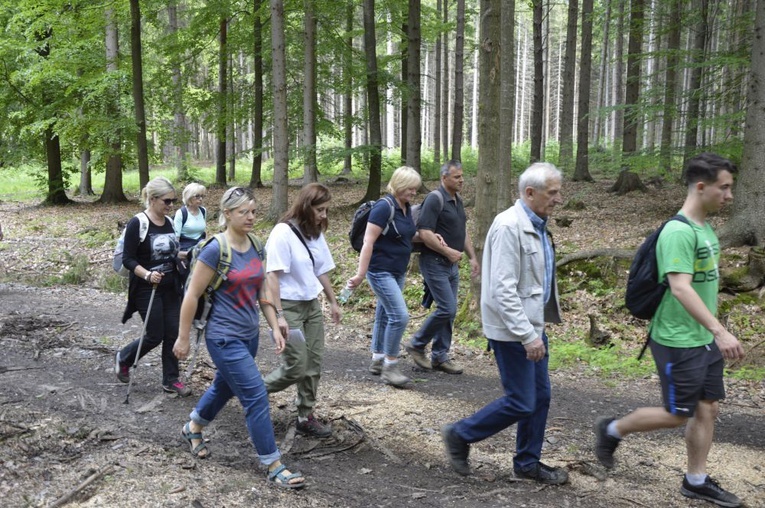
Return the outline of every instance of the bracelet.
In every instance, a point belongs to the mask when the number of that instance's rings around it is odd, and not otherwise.
[[[149,281],[152,273],[151,271],[148,271],[145,276],[144,279],[147,281]]]
[[[275,312],[277,319],[284,317],[283,316],[283,309],[276,309],[276,314]]]

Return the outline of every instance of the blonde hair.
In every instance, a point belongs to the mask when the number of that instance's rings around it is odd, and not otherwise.
[[[192,182],[185,187],[182,194],[182,200],[184,205],[187,205],[189,200],[196,195],[201,194],[206,192],[206,187],[198,183]]]
[[[161,176],[150,180],[141,192],[141,198],[148,209],[150,206],[150,202],[152,198],[157,198],[171,192],[175,193],[175,189],[172,184],[167,178]]]
[[[250,188],[237,186],[228,189],[221,198],[220,205],[219,224],[224,230],[227,226],[227,219],[224,212],[226,210],[233,210],[251,201],[255,201],[254,194]]]
[[[421,185],[421,177],[413,167],[403,166],[395,170],[387,186],[387,191],[395,196],[401,190],[415,187],[419,188]]]

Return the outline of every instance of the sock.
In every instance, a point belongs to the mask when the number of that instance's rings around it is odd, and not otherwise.
[[[386,357],[384,360],[384,365],[393,365],[398,363],[398,360],[390,360]]]
[[[612,437],[620,440],[623,438],[622,437],[619,433],[616,428],[616,420],[612,420],[609,424],[607,428],[607,434]]]
[[[385,354],[383,353],[373,353],[372,355],[372,359],[373,361],[377,361],[381,360],[385,358]]]
[[[685,477],[689,484],[693,486],[699,486],[705,483],[707,476],[705,473],[698,474],[694,474],[686,473]]]

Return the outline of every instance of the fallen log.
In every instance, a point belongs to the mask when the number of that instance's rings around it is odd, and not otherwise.
[[[597,257],[610,257],[618,259],[627,259],[631,260],[634,256],[637,250],[621,249],[605,248],[603,249],[599,249],[576,252],[565,256],[556,262],[556,267],[560,267],[575,261],[589,259]]]

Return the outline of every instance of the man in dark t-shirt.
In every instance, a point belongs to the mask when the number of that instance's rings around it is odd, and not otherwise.
[[[462,164],[452,159],[441,167],[441,185],[437,191],[428,195],[422,205],[417,227],[423,246],[419,264],[426,286],[437,306],[405,347],[415,363],[422,368],[439,370],[451,374],[461,374],[464,369],[449,358],[453,323],[456,314],[459,279],[459,263],[464,251],[468,256],[471,266],[471,277],[478,277],[480,269],[466,226],[466,216],[462,199],[459,195],[464,183]],[[430,361],[425,354],[425,348],[430,341],[433,341]],[[443,242],[438,239],[439,234]]]

